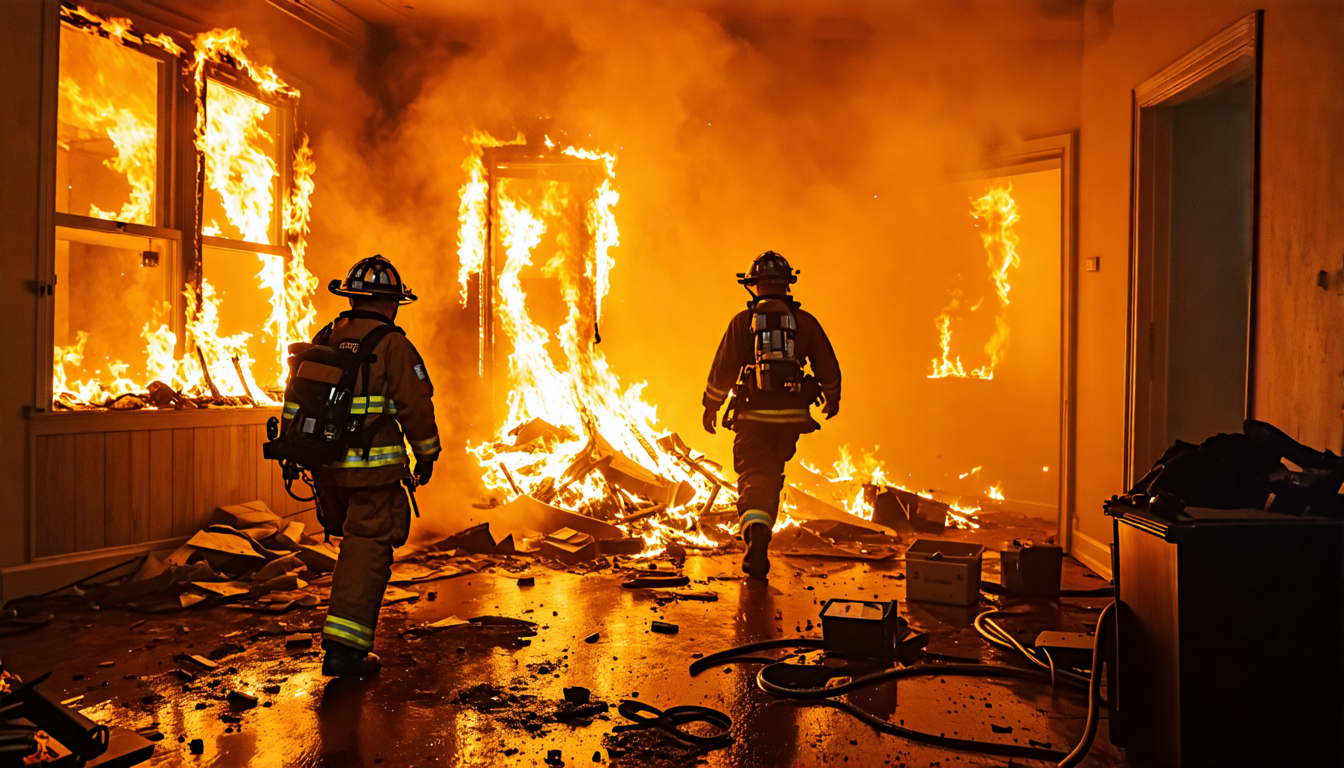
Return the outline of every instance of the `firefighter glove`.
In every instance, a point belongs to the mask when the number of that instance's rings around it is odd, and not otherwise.
[[[839,402],[838,398],[831,398],[827,397],[822,410],[828,420],[837,415],[839,411]]]
[[[418,486],[428,485],[433,473],[434,460],[421,459],[417,461],[415,468],[415,478]]]
[[[703,414],[702,421],[704,427],[707,432],[711,434],[716,434],[717,409],[713,409],[706,407]]]

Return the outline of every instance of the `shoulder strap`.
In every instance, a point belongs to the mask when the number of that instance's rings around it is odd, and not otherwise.
[[[375,327],[361,340],[355,353],[357,365],[362,384],[362,396],[367,398],[369,394],[371,363],[377,358],[372,352],[384,338],[392,333],[404,334],[404,330],[395,325],[390,320],[386,324]],[[360,439],[363,459],[367,462],[372,446],[372,442],[376,435],[393,417],[385,412],[375,418],[372,422],[362,423],[357,431]]]
[[[334,320],[321,329],[313,338],[313,343],[323,345],[325,346],[328,341],[334,326]]]

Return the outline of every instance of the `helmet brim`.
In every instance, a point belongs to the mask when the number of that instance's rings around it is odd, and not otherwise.
[[[382,298],[395,299],[400,306],[408,305],[419,299],[410,289],[396,290],[356,290],[345,288],[341,280],[332,280],[328,286],[329,293],[348,298]]]

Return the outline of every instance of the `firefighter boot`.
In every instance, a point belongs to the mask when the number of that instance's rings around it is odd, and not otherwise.
[[[322,667],[322,675],[332,677],[351,677],[364,678],[377,673],[381,667],[381,662],[378,656],[370,652],[360,651],[345,645],[333,642],[324,642],[323,646],[326,651]]]
[[[761,522],[755,522],[747,525],[743,532],[743,536],[746,543],[746,550],[742,563],[742,570],[751,578],[766,580],[770,567],[768,552],[768,546],[771,539],[771,526]]]

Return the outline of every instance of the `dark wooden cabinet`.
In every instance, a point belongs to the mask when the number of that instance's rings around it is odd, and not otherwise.
[[[1344,763],[1344,522],[1290,517],[1252,510],[1190,510],[1186,520],[1168,521],[1140,510],[1127,510],[1115,518],[1115,573],[1119,601],[1117,661],[1109,692],[1112,738],[1138,766],[1338,766]]]

